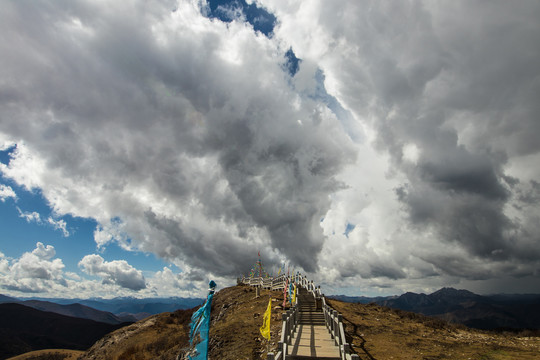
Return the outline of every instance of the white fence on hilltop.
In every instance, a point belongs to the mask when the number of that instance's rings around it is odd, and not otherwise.
[[[350,344],[346,342],[346,338],[343,324],[342,315],[334,309],[327,303],[324,295],[321,291],[320,286],[315,286],[314,283],[299,273],[291,276],[281,275],[274,278],[267,278],[257,277],[237,279],[238,283],[259,287],[263,289],[276,290],[284,290],[288,280],[289,283],[294,283],[298,286],[305,288],[316,300],[317,307],[322,309],[324,316],[326,327],[339,348],[341,360],[360,360],[359,355],[353,354]],[[287,349],[291,344],[291,340],[297,328],[299,319],[299,308],[297,302],[288,310],[282,314],[282,329],[281,336],[276,353],[268,353],[267,360],[287,360]]]

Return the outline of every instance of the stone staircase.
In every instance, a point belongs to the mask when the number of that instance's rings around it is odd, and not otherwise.
[[[291,340],[291,345],[288,349],[286,360],[293,360],[320,359],[327,360],[340,360],[339,348],[335,344],[325,325],[324,315],[322,309],[317,308],[316,299],[305,289],[299,286],[297,296],[299,309],[297,326],[296,331]]]

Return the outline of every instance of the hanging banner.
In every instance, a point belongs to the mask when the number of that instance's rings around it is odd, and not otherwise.
[[[212,299],[215,291],[216,283],[212,280],[209,284],[209,291],[207,299],[204,305],[195,312],[192,316],[190,326],[190,345],[192,349],[188,355],[189,360],[208,360],[208,351],[209,331]]]
[[[294,305],[292,301],[292,294],[293,284],[292,281],[289,285],[288,291],[289,299],[291,306]]]
[[[285,308],[287,299],[287,295],[288,283],[288,276],[286,279],[285,286],[283,290],[283,302],[282,306],[284,310]]]
[[[268,305],[263,317],[263,323],[260,329],[262,336],[268,340],[270,340],[270,332],[271,312],[271,308],[272,302],[270,297]]]

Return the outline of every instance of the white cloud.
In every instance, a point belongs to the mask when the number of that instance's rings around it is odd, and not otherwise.
[[[61,220],[56,220],[51,217],[48,217],[46,222],[54,227],[54,229],[62,231],[64,237],[68,237],[70,234],[68,230],[66,228],[67,225],[65,221],[60,219]]]
[[[19,214],[20,217],[24,219],[29,223],[32,222],[41,223],[41,217],[39,213],[35,212],[24,212],[18,208]]]
[[[79,263],[79,267],[81,267],[83,271],[91,275],[96,275],[102,278],[103,284],[115,284],[128,289],[135,290],[140,290],[146,287],[145,279],[141,271],[136,269],[130,265],[124,260],[116,260],[108,262],[98,255],[93,254],[91,255],[86,255]]]
[[[25,252],[19,259],[9,259],[0,253],[0,287],[8,290],[12,292],[33,293],[45,293],[55,289],[62,288],[65,292],[67,284],[64,278],[63,273],[64,265],[61,259],[53,259],[55,255],[54,247],[49,245],[45,246],[39,241],[32,252]]]
[[[3,275],[8,273],[9,271],[9,262],[5,255],[1,252],[0,253],[0,274],[2,274]]]
[[[169,5],[136,1],[112,6],[89,2],[39,4],[32,7],[12,1],[0,15],[0,31],[20,34],[1,44],[1,143],[17,144],[8,165],[0,164],[2,175],[29,189],[39,189],[58,215],[68,214],[97,220],[95,240],[100,248],[114,241],[125,249],[145,251],[203,273],[231,277],[247,272],[258,249],[274,264],[285,256],[294,264],[329,282],[348,284],[365,280],[378,289],[416,284],[423,275],[433,285],[485,276],[517,274],[538,268],[538,178],[538,122],[539,26],[536,18],[539,3],[527,0],[517,5],[502,1],[434,3],[418,1],[306,1],[258,0],[279,19],[271,39],[256,33],[235,14],[236,21],[227,24],[201,16],[197,1],[179,0],[173,13]],[[284,52],[291,47],[302,62],[293,80],[283,71]],[[459,256],[469,257],[468,274],[460,273]],[[156,275],[155,288],[170,274],[165,270]],[[111,271],[103,271],[105,282],[118,282]],[[54,220],[51,225],[66,233],[66,225]],[[446,257],[437,256],[447,248],[457,248]],[[356,227],[344,237],[348,223]],[[34,222],[39,216],[25,213]],[[179,287],[191,284],[178,280]]]
[[[45,246],[40,242],[39,241],[36,245],[36,249],[32,250],[32,254],[38,257],[39,259],[44,260],[49,260],[53,258],[56,254],[56,252],[53,246],[49,245]]]
[[[94,254],[85,256],[79,263],[79,267],[87,274],[99,277],[99,280],[89,279],[75,272],[65,271],[65,266],[62,259],[56,258],[56,250],[52,245],[48,245],[38,242],[35,249],[30,252],[26,252],[18,258],[8,258],[0,251],[0,289],[2,293],[14,296],[28,296],[32,294],[45,297],[80,298],[100,297],[107,298],[131,296],[140,298],[162,296],[202,297],[206,295],[206,290],[209,279],[215,279],[221,287],[235,284],[231,279],[204,273],[186,266],[184,271],[179,274],[174,273],[170,268],[166,267],[161,271],[153,272],[147,272],[147,278],[143,276],[141,271],[122,260],[106,261],[100,256]]]
[[[56,230],[60,230],[62,232],[64,237],[68,237],[70,234],[67,228],[67,223],[63,220],[56,220],[50,216],[44,221],[39,213],[35,212],[25,212],[18,208],[17,208],[20,217],[24,219],[29,223],[34,222],[38,224],[47,224],[51,226]]]
[[[12,198],[16,200],[17,198],[16,194],[11,187],[3,184],[0,184],[0,201],[5,202],[6,199],[8,198]]]

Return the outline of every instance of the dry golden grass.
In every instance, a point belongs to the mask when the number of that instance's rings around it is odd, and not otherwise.
[[[283,293],[278,291],[262,290],[259,298],[255,298],[255,289],[248,286],[237,286],[221,290],[215,298],[212,314],[212,324],[210,334],[209,359],[236,360],[266,359],[267,348],[275,352],[281,333],[282,320],[281,322]],[[269,342],[260,335],[260,329],[270,296],[272,297],[271,338]],[[273,308],[279,306],[279,310]]]
[[[513,334],[500,334],[470,329],[460,325],[451,324],[439,319],[402,311],[385,308],[372,304],[367,305],[347,303],[330,299],[330,305],[343,314],[344,324],[355,351],[360,355],[361,359],[404,359],[422,359],[426,360],[443,359],[505,360],[517,360],[540,359],[540,338],[521,336]]]
[[[13,357],[9,358],[8,360],[76,360],[85,352],[76,350],[54,349],[47,349],[43,350],[32,351]]]
[[[193,310],[179,310],[172,313],[166,313],[155,315],[123,328],[117,330],[107,335],[96,343],[85,353],[78,359],[82,360],[92,359],[99,360],[138,360],[151,359],[162,360],[175,359],[180,350],[188,345],[188,324]]]
[[[255,289],[247,286],[237,286],[223,289],[215,294],[212,306],[209,349],[209,358],[227,360],[259,359],[266,358],[267,341],[260,335],[259,329],[262,324],[262,317],[267,307],[270,291],[265,290],[261,292],[261,297],[255,298]],[[189,346],[189,324],[193,310],[180,310],[173,313],[158,314],[111,333],[100,340],[79,359],[83,360],[173,360]],[[281,327],[281,311],[273,310],[271,326],[271,348],[275,348],[279,339]],[[283,301],[282,293],[272,292],[272,298],[280,300],[273,302],[273,308]]]

